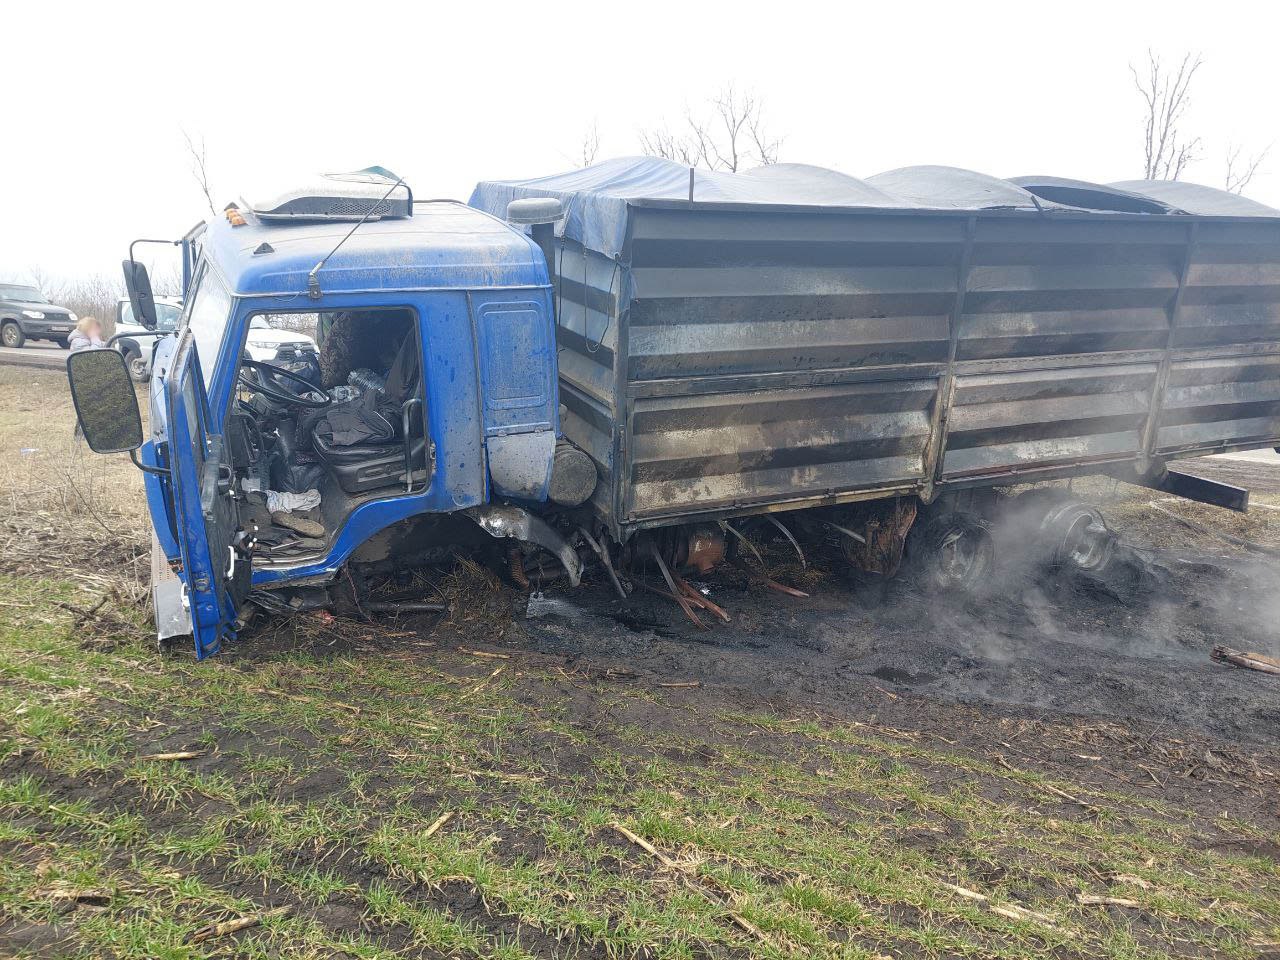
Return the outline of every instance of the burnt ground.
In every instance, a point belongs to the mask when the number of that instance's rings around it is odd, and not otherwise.
[[[849,584],[832,577],[815,586],[810,600],[780,596],[729,576],[698,580],[735,620],[702,632],[684,622],[679,610],[647,596],[633,597],[626,611],[602,587],[583,594],[554,593],[553,613],[524,623],[521,632],[504,639],[540,651],[716,685],[729,697],[746,695],[807,703],[827,712],[863,707],[869,690],[912,696],[911,711],[926,711],[930,701],[1005,705],[1028,717],[1059,713],[1189,730],[1267,745],[1280,744],[1280,678],[1225,668],[1208,657],[1215,643],[1280,655],[1280,570],[1245,558],[1141,554],[1107,580],[1056,573],[1015,577],[1006,572],[990,592],[971,598],[937,597],[910,583]]]
[[[637,672],[649,678],[700,681],[724,696],[811,705],[816,710],[840,713],[868,708],[920,717],[945,704],[996,705],[1024,718],[1064,715],[1110,720],[1146,729],[1176,730],[1268,747],[1280,746],[1280,678],[1223,666],[1209,658],[1215,644],[1280,656],[1280,560],[1189,530],[1143,506],[1163,495],[1094,481],[1081,487],[1080,497],[1098,499],[1122,539],[1116,558],[1101,576],[1045,567],[1020,548],[1020,531],[997,529],[997,564],[985,586],[972,596],[938,595],[908,575],[885,582],[851,576],[833,549],[814,552],[803,570],[785,541],[762,544],[775,576],[812,594],[801,599],[772,592],[729,565],[693,581],[734,618],[703,631],[691,625],[675,604],[639,589],[623,604],[598,572],[579,590],[549,586],[529,618],[520,596],[511,597],[512,618],[495,631],[486,617],[473,639],[549,654],[596,667]],[[1254,489],[1256,526],[1238,531],[1270,544],[1280,531],[1280,513],[1264,506],[1280,489],[1280,464],[1212,458],[1181,468]],[[1234,521],[1238,515],[1205,506],[1185,514],[1210,528]],[[435,636],[438,618],[427,616],[404,623],[425,637]],[[250,657],[273,648],[252,643],[239,652]],[[659,573],[650,569],[639,578],[660,586]]]

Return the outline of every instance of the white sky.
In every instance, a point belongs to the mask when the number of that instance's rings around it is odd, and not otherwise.
[[[928,3],[881,4],[778,2],[755,4],[521,2],[415,3],[236,2],[99,4],[17,0],[4,8],[5,53],[0,96],[0,279],[22,279],[32,265],[62,279],[88,273],[116,274],[130,238],[177,236],[208,213],[192,175],[182,129],[205,141],[218,206],[258,185],[378,163],[406,176],[417,196],[467,197],[477,179],[538,176],[573,167],[586,129],[598,122],[602,158],[639,152],[635,130],[681,119],[729,81],[764,98],[770,131],[784,138],[781,160],[825,165],[859,177],[918,162],[953,165],[1002,176],[1050,174],[1104,182],[1142,176],[1141,107],[1127,64],[1144,60],[1148,46],[1172,60],[1189,50],[1204,55],[1184,127],[1204,140],[1203,157],[1184,178],[1221,187],[1228,143],[1253,153],[1278,143],[1247,195],[1280,208],[1280,5],[1230,3]]]

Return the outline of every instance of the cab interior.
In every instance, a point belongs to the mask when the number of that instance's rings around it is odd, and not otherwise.
[[[259,313],[251,317],[241,357],[228,432],[246,496],[248,517],[257,530],[256,564],[289,563],[326,551],[353,509],[362,502],[423,492],[430,482],[432,464],[417,318],[411,307],[300,313]]]

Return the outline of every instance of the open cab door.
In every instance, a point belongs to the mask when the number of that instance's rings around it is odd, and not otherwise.
[[[106,347],[70,353],[66,361],[70,390],[84,439],[94,452],[108,454],[128,452],[134,463],[148,474],[148,500],[158,538],[165,543],[164,553],[182,581],[181,602],[189,614],[198,659],[220,652],[223,640],[230,637],[250,590],[252,538],[241,529],[233,463],[223,437],[215,432],[194,336],[188,327],[175,344],[167,340],[151,387],[151,442],[145,444],[137,393],[121,352]],[[131,259],[125,262],[126,285],[137,317],[155,317],[154,304],[145,267]],[[209,302],[214,312],[229,309],[229,298],[212,297]],[[184,619],[170,613],[164,623]]]
[[[234,626],[249,593],[251,580],[251,540],[241,528],[234,470],[224,437],[212,431],[212,418],[194,338],[189,333],[179,341],[162,393],[165,408],[163,421],[168,443],[169,485],[172,492],[175,532],[182,559],[181,576],[187,591],[197,658],[203,658],[218,653],[224,640],[234,636]]]

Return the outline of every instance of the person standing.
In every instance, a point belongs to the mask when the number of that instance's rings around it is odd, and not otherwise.
[[[83,316],[78,322],[75,330],[68,339],[69,348],[71,352],[94,348],[101,348],[107,345],[102,336],[101,324],[97,318],[92,316]]]

